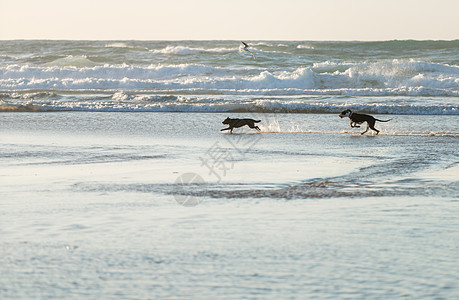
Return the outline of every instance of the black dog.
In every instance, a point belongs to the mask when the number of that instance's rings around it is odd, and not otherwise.
[[[391,120],[392,119],[386,120],[381,120],[377,119],[372,116],[364,114],[353,113],[351,110],[345,110],[338,116],[341,118],[348,116],[350,120],[350,124],[352,128],[357,128],[361,127],[355,124],[363,124],[361,123],[367,122],[367,127],[365,131],[361,133],[362,135],[367,132],[369,128],[370,128],[375,131],[377,135],[380,131],[378,130],[374,127],[375,123],[375,121],[383,122],[387,122]]]
[[[222,123],[222,124],[226,124],[230,127],[226,128],[220,130],[222,131],[226,130],[230,130],[230,132],[231,134],[234,128],[238,128],[246,125],[259,131],[261,131],[259,127],[254,124],[259,122],[262,120],[244,119],[236,119],[238,118],[232,119],[228,117]]]

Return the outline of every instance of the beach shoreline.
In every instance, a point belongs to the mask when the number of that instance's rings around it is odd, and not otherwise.
[[[207,299],[250,298],[259,299],[312,298],[325,299],[374,298],[453,299],[459,297],[458,247],[459,181],[459,135],[458,41],[423,41],[349,42],[268,41],[249,43],[255,58],[238,50],[239,42],[225,41],[3,41],[0,47],[0,291],[1,299],[99,298],[148,299]],[[375,122],[380,134],[370,131],[361,136],[366,124],[351,129],[349,118],[339,119],[339,113],[347,109],[390,122]],[[260,132],[246,127],[223,132],[226,117],[259,119]]]
[[[220,132],[225,114],[191,113],[126,113],[60,112],[56,113],[2,113],[0,190],[2,195],[2,230],[0,290],[4,298],[97,297],[101,295],[115,295],[125,298],[187,298],[191,297],[218,298],[254,296],[263,298],[302,297],[401,297],[428,298],[432,296],[450,298],[459,293],[455,284],[459,275],[455,266],[458,257],[455,245],[457,238],[457,136],[362,136],[358,133],[341,132],[349,123],[336,117],[336,134],[288,132],[291,128],[331,119],[332,115],[277,115],[279,122],[265,123],[274,116],[261,114],[263,129],[278,125],[279,133],[256,134],[248,129],[238,129],[232,135]],[[202,197],[196,206],[183,206],[176,200],[185,190],[176,188],[176,179],[182,174],[191,172],[201,176],[205,182],[189,186],[190,195]],[[211,171],[203,162],[212,158],[208,154],[225,155],[219,163],[226,166],[226,173],[217,167]],[[390,128],[407,132],[413,128],[400,123],[394,127],[381,127],[383,134]],[[430,116],[425,118],[435,122],[456,116]],[[404,122],[417,119],[420,126],[425,119],[414,117]],[[329,132],[331,128],[321,124],[322,132]],[[395,122],[407,116],[393,116]]]

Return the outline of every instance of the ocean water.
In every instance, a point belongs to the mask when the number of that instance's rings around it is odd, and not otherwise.
[[[0,41],[0,299],[122,298],[130,299],[458,299],[459,221],[459,64],[458,41],[321,42],[265,41],[248,43],[256,59],[239,49],[239,41]],[[337,117],[344,108],[369,113],[389,123],[376,122],[380,135],[349,127],[349,120]],[[229,134],[221,122],[227,117],[259,119],[260,132],[244,127]]]
[[[333,113],[347,107],[374,113],[407,114],[456,114],[459,94],[459,61],[458,56],[459,40],[449,41],[330,42],[289,42],[265,41],[249,43],[256,60],[247,52],[240,50],[238,41],[61,41],[2,41],[0,45],[0,110],[35,110],[46,111],[69,110],[98,111],[188,111],[213,112],[238,111],[318,113]]]

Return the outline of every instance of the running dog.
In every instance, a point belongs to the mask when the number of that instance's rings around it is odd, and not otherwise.
[[[257,130],[257,131],[261,131],[261,129],[253,123],[257,123],[261,121],[262,120],[244,119],[237,119],[239,118],[232,119],[228,117],[222,123],[222,124],[226,124],[230,127],[226,128],[220,130],[222,131],[226,130],[230,130],[230,132],[231,134],[234,128],[238,128],[246,125]]]
[[[376,136],[380,131],[375,128],[374,126],[376,121],[383,122],[387,122],[391,120],[392,119],[386,120],[381,120],[377,119],[372,116],[364,114],[353,113],[350,109],[342,111],[339,116],[340,118],[349,117],[350,121],[351,128],[357,128],[361,127],[355,124],[361,124],[365,122],[367,122],[367,126],[365,131],[361,133],[362,135],[367,132],[369,128],[370,128],[375,131],[376,131]]]

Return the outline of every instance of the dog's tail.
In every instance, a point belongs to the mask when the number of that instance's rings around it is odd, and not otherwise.
[[[261,122],[261,120],[254,120],[255,123]]]
[[[375,118],[376,121],[383,122],[388,122],[392,120],[393,119],[385,120],[380,120]]]

